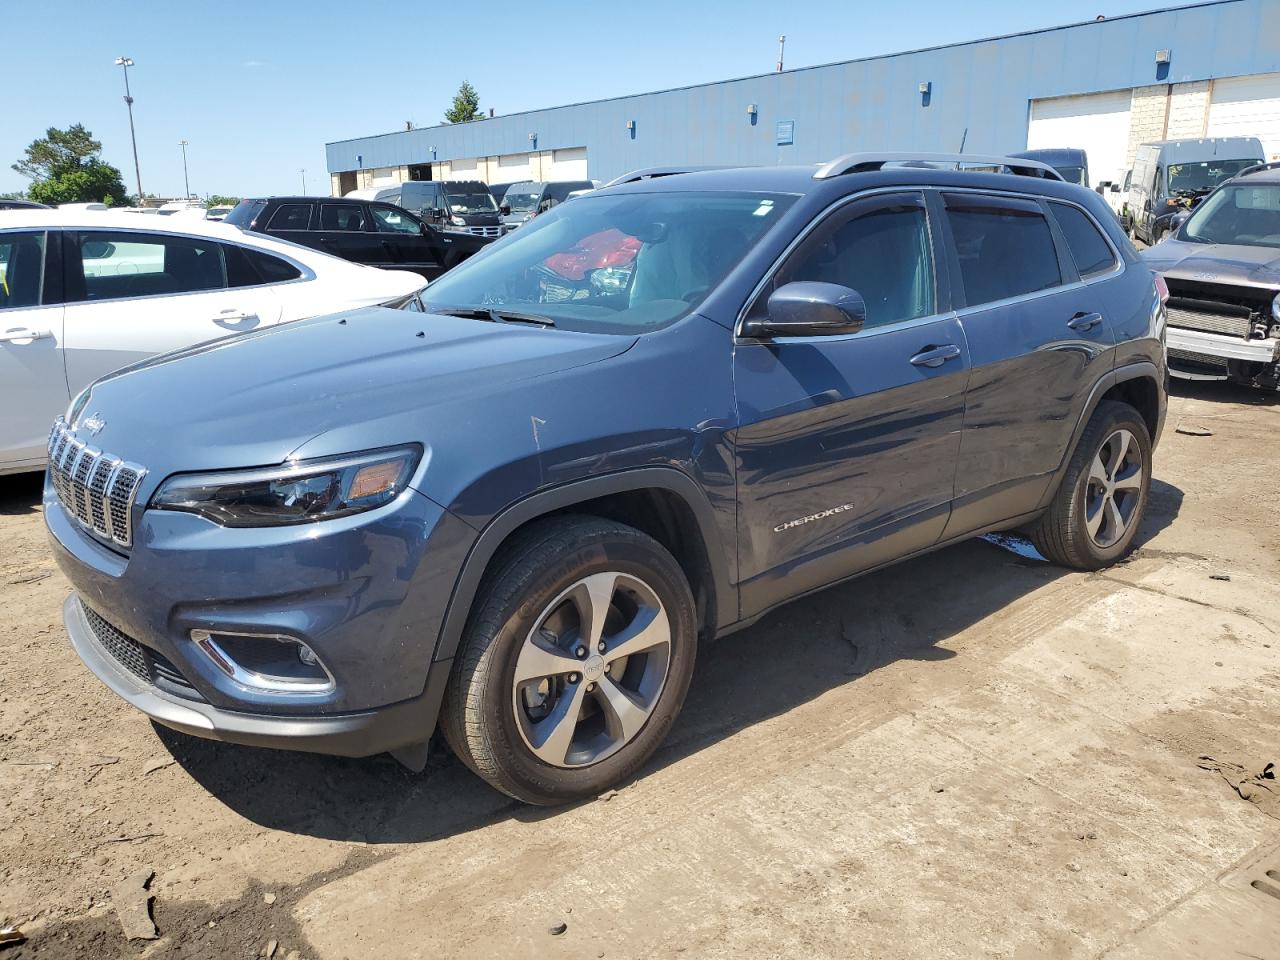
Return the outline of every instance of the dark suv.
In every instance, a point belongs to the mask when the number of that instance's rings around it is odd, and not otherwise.
[[[287,325],[144,363],[98,381],[52,427],[44,512],[58,561],[75,588],[63,612],[76,651],[107,685],[162,724],[210,739],[359,756],[386,750],[419,768],[438,720],[456,755],[496,787],[532,804],[589,796],[633,774],[668,733],[685,697],[699,643],[740,630],[780,604],[873,569],[988,531],[1025,529],[1048,559],[1082,570],[1104,568],[1130,551],[1147,503],[1154,447],[1165,416],[1164,307],[1157,287],[1100,197],[1030,160],[853,154],[820,166],[633,176],[549,212],[426,288],[426,314],[370,308]],[[975,161],[1014,173],[978,173],[954,168]]]
[[[431,280],[481,250],[493,238],[437,230],[407,210],[389,203],[347,199],[304,197],[276,197],[264,199],[244,199],[226,216],[224,222],[240,228],[294,242],[357,263],[375,267],[413,271]]]

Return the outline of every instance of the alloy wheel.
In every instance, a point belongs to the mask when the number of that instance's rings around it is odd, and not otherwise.
[[[614,754],[635,738],[655,709],[666,681],[671,659],[671,626],[669,616],[654,590],[637,576],[616,572],[590,574],[564,590],[544,608],[519,649],[512,682],[512,703],[516,724],[527,747],[544,763],[563,768],[584,767]]]
[[[1112,432],[1102,444],[1090,464],[1085,493],[1085,527],[1092,541],[1100,548],[1109,548],[1122,539],[1135,519],[1142,494],[1145,471],[1141,447],[1131,431],[1121,428]]]

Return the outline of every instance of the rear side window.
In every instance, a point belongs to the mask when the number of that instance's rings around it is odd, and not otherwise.
[[[1110,247],[1093,221],[1079,208],[1059,203],[1051,203],[1050,207],[1065,237],[1080,277],[1085,278],[1109,271],[1115,266],[1115,259]]]
[[[0,310],[40,305],[44,268],[45,234],[41,232],[0,234]]]
[[[362,208],[357,204],[322,204],[321,208],[320,229],[332,231],[356,232],[365,230],[365,220]]]
[[[311,204],[301,203],[303,204],[283,204],[277,208],[272,216],[268,226],[268,230],[279,231],[285,230],[304,231],[308,229],[311,213]]]
[[[1029,294],[1061,285],[1062,277],[1051,230],[1038,205],[1028,201],[948,194],[946,203],[967,304],[971,306]]]
[[[228,286],[223,246],[216,242],[199,238],[170,235],[126,232],[86,231],[79,234],[70,272],[74,282],[83,277],[83,295],[72,294],[68,299],[93,301],[163,295],[173,295],[222,289]]]
[[[260,251],[234,245],[225,245],[223,249],[227,265],[228,285],[232,287],[256,286],[298,279],[302,275],[293,265],[282,259]]]

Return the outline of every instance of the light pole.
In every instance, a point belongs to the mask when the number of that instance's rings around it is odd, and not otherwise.
[[[186,148],[190,142],[182,138],[179,142],[182,149],[184,176],[184,200],[190,198],[189,182],[188,178],[187,157]]]
[[[301,168],[300,170],[302,185],[302,195],[305,196],[307,192],[306,187],[305,168]]]
[[[139,207],[143,204],[143,196],[140,178],[140,174],[132,109],[133,99],[130,92],[128,77],[128,68],[134,65],[134,61],[127,57],[117,57],[114,63],[123,67],[126,93],[124,98],[128,109],[132,145]]]

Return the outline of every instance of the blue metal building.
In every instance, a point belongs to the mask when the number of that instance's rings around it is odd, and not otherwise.
[[[1001,153],[1040,146],[1077,146],[1089,150],[1095,181],[1122,176],[1140,142],[1168,138],[1247,134],[1261,137],[1269,154],[1280,157],[1280,0],[1220,0],[1007,36],[669,90],[519,113],[473,122],[376,135],[326,144],[333,194],[408,179],[606,179],[639,167],[677,163],[809,164],[852,150],[895,149]]]

